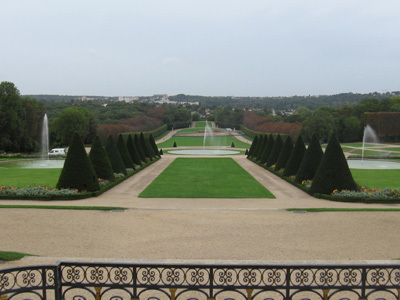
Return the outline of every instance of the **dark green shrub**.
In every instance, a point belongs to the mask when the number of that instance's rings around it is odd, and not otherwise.
[[[274,143],[274,138],[272,134],[270,134],[268,138],[268,141],[265,148],[262,153],[260,162],[261,164],[265,164],[267,162],[270,155],[271,154]]]
[[[149,158],[147,159],[152,160],[154,156],[149,148],[149,146],[145,138],[144,137],[143,133],[141,131],[139,138],[140,143],[144,152],[146,158]]]
[[[163,150],[161,148],[159,151],[160,156],[163,155]]]
[[[120,134],[119,134],[117,142],[117,146],[120,154],[125,166],[125,168],[128,168],[135,169],[134,163],[133,162],[128,151],[127,146],[126,148],[126,143],[122,135]]]
[[[263,135],[259,137],[259,141],[255,150],[254,156],[252,157],[256,158],[257,161],[260,161],[262,156],[263,151],[266,146],[268,142],[268,137],[267,135]]]
[[[154,153],[156,156],[160,156],[160,154],[157,146],[152,134],[149,135],[149,140],[150,144],[153,149]]]
[[[249,150],[247,148],[245,151],[245,155],[248,156],[249,152]]]
[[[95,191],[100,189],[97,176],[85,150],[84,146],[77,132],[73,137],[71,142],[67,156],[56,187],[59,189],[77,189],[80,191]]]
[[[236,147],[235,146],[234,142],[232,142],[231,147],[232,148]]]
[[[289,176],[297,175],[296,174],[303,159],[306,150],[303,139],[302,140],[301,134],[298,138],[289,158],[284,170],[283,175],[288,177]]]
[[[247,151],[246,155],[249,157],[253,157],[253,156],[255,152],[256,147],[257,149],[257,145],[259,141],[259,135],[256,135],[254,138],[249,150],[250,151]]]
[[[154,151],[153,147],[150,142],[149,136],[144,136],[144,140],[148,149],[150,156],[152,159],[152,160],[157,156],[155,152]]]
[[[354,181],[341,147],[337,139],[336,134],[332,134],[330,138],[326,149],[311,186],[310,191],[311,194],[317,193],[320,194],[331,194],[335,190],[357,190],[358,188]]]
[[[142,162],[145,163],[147,162],[147,160],[139,139],[139,135],[137,134],[135,134],[134,139],[134,143],[137,150],[139,154],[139,156]]]
[[[274,170],[277,171],[281,170],[281,169],[285,168],[290,156],[293,149],[293,144],[290,136],[287,136],[281,152],[275,166]]]
[[[274,142],[273,147],[268,159],[266,166],[269,167],[275,164],[277,160],[278,159],[283,146],[283,142],[281,137],[280,134],[278,134]]]
[[[177,147],[176,141],[175,143],[174,141],[173,147]]]
[[[125,175],[127,175],[126,167],[125,166],[121,156],[119,152],[118,148],[111,135],[107,138],[105,149],[110,160],[114,173],[121,173]]]
[[[111,164],[106,151],[102,145],[98,136],[96,136],[94,140],[89,154],[89,158],[95,171],[98,178],[105,179],[111,181],[115,180],[114,173]]]
[[[132,135],[128,135],[128,137],[126,143],[127,148],[131,158],[134,164],[137,165],[141,166],[142,164],[139,154],[136,148],[133,140]]]
[[[295,181],[299,183],[305,180],[312,180],[316,173],[323,155],[323,152],[319,141],[316,135],[314,134],[307,149],[302,162],[296,175]]]

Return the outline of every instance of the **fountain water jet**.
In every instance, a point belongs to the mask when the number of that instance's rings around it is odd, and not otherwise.
[[[203,150],[205,149],[207,134],[209,135],[207,136],[213,136],[213,133],[211,127],[208,125],[208,121],[206,121],[206,125],[204,131],[203,146]]]
[[[41,140],[40,157],[43,159],[48,159],[49,145],[48,126],[48,121],[47,114],[45,114],[43,118],[42,130],[41,135]]]
[[[367,125],[364,130],[363,138],[362,153],[362,161],[364,161],[364,157],[365,143],[368,142],[379,143],[379,139],[376,133],[370,125]]]

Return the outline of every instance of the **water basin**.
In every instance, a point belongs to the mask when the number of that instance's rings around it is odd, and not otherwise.
[[[228,150],[212,149],[188,149],[184,150],[171,150],[167,152],[172,154],[189,155],[197,155],[201,156],[202,155],[231,155],[238,154],[241,152],[239,151]]]
[[[350,169],[400,169],[400,163],[391,161],[379,160],[369,160],[363,159],[365,160],[349,160],[347,161]]]

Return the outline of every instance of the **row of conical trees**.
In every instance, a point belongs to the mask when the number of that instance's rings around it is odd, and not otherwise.
[[[358,188],[352,176],[339,142],[335,134],[331,134],[325,153],[323,152],[319,141],[315,135],[312,138],[307,149],[301,136],[298,137],[294,146],[289,135],[283,139],[279,134],[275,137],[271,134],[269,135],[257,135],[254,139],[252,144],[248,152],[248,157],[266,168],[282,173],[283,176],[292,177],[298,183],[308,180],[313,180],[309,192],[312,194],[330,194],[335,190],[357,190]]]
[[[160,153],[152,135],[146,137],[142,134],[128,135],[126,139],[120,134],[116,143],[111,135],[108,138],[104,148],[97,135],[94,141],[88,156],[81,139],[76,133],[71,142],[63,168],[57,184],[57,189],[76,189],[80,191],[95,191],[100,189],[99,178],[110,181],[115,181],[115,174],[122,174],[123,177],[128,174],[128,170],[134,170],[140,167],[146,163],[160,157]]]

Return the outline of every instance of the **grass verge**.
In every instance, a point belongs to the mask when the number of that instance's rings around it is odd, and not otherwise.
[[[26,208],[33,209],[53,209],[74,210],[96,210],[105,211],[118,210],[125,209],[127,208],[117,207],[113,207],[97,206],[99,207],[93,206],[60,206],[40,205],[0,205],[0,209],[3,208],[19,208],[26,209]]]
[[[149,198],[275,198],[271,193],[231,158],[176,158],[138,197]]]
[[[35,256],[37,255],[33,255],[24,253],[15,252],[5,251],[0,251],[0,260],[3,261],[11,261],[18,260],[26,256]]]

